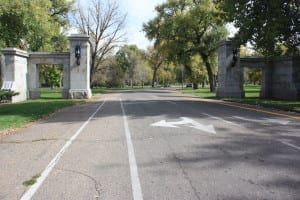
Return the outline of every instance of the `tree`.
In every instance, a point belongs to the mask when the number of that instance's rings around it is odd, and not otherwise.
[[[65,0],[39,0],[31,1],[9,0],[1,0],[0,13],[0,39],[6,47],[18,47],[22,49],[34,51],[43,50],[50,50],[54,48],[51,42],[52,37],[60,34],[61,28],[67,24],[67,20],[66,15],[71,8],[72,2]]]
[[[155,87],[155,83],[157,82],[157,73],[159,69],[163,64],[165,61],[166,63],[166,58],[164,57],[163,48],[157,45],[156,48],[152,47],[149,47],[145,54],[145,58],[149,64],[153,72],[152,79],[151,87]]]
[[[155,39],[155,44],[162,43],[165,49],[168,49],[168,59],[185,66],[190,62],[191,57],[197,54],[200,55],[206,67],[209,79],[210,86],[210,90],[214,92],[216,84],[214,80],[216,70],[214,70],[211,62],[213,57],[216,55],[217,42],[226,36],[227,32],[223,25],[223,21],[220,17],[219,11],[211,0],[195,0],[191,1],[169,0],[167,2],[156,7],[157,17],[145,24],[144,25],[144,30],[149,39]]]
[[[280,0],[272,1],[250,0],[229,0],[225,1],[217,0],[220,6],[224,11],[224,17],[229,22],[233,22],[235,26],[239,29],[234,38],[235,45],[245,44],[249,42],[254,46],[256,50],[261,51],[266,56],[272,56],[281,54],[277,47],[278,45],[282,45],[286,46],[288,50],[287,53],[292,55],[299,54],[299,50],[300,40],[300,0]]]
[[[11,47],[17,47],[24,50],[37,51],[43,50],[54,51],[62,51],[66,49],[68,42],[66,37],[61,30],[68,25],[67,14],[71,9],[73,2],[65,0],[36,0],[32,1],[18,0],[0,0],[0,48]],[[1,72],[1,65],[0,68],[0,76],[2,79]]]
[[[92,0],[90,5],[86,11],[82,6],[78,6],[78,11],[75,15],[75,20],[74,24],[78,29],[80,33],[87,34],[90,36],[91,54],[90,77],[91,87],[93,82],[95,73],[99,70],[102,62],[104,61],[105,57],[123,41],[124,34],[122,30],[124,26],[126,15],[121,14],[119,7],[116,2],[108,0],[104,3],[100,0]]]
[[[51,87],[52,88],[60,86],[62,76],[61,78],[62,73],[61,75],[61,70],[58,69],[57,66],[52,66],[48,72],[47,73],[47,77],[46,75],[47,80]]]
[[[134,83],[137,84],[141,82],[142,87],[144,83],[144,82],[148,80],[148,75],[149,71],[145,62],[144,61],[144,52],[141,50],[135,45],[123,45],[115,55],[116,61],[118,64],[123,70],[126,75],[126,77],[129,81],[132,88]]]
[[[121,65],[120,66],[115,57],[116,56],[110,56],[101,64],[104,65],[105,70],[106,86],[111,87],[122,87],[124,86],[125,78],[125,72]]]

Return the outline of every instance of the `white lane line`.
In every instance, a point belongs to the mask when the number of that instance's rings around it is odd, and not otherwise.
[[[106,101],[105,99],[103,102],[97,109],[88,119],[77,131],[66,143],[62,148],[51,161],[44,170],[41,174],[41,176],[37,179],[36,183],[29,188],[23,195],[20,200],[30,200],[51,172],[55,166],[61,158],[68,148],[78,136],[87,125],[93,118],[96,114],[102,107]]]
[[[131,179],[132,189],[133,196],[133,200],[143,200],[143,198],[142,191],[138,174],[138,170],[137,166],[136,161],[133,144],[132,142],[131,135],[128,124],[127,119],[126,113],[123,104],[122,99],[120,99],[121,109],[122,109],[123,119],[125,131],[126,138],[128,151],[129,162]]]
[[[224,120],[223,118],[214,116],[206,113],[200,113],[213,119],[215,119],[221,121],[225,123],[237,126],[241,126],[240,125],[230,121]]]
[[[283,144],[298,150],[300,150],[300,147],[285,141],[278,141],[281,142]]]

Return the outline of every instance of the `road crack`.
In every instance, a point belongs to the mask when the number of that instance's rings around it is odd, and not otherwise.
[[[176,155],[174,150],[166,139],[164,136],[164,140],[166,141],[168,148],[173,152],[171,153],[175,161],[178,163],[179,167],[181,170],[184,177],[188,182],[193,191],[194,194],[198,200],[200,200],[201,199],[198,193],[196,188],[193,184],[192,181],[188,175],[188,174],[184,168],[182,162],[180,158]]]
[[[28,141],[24,140],[6,141],[0,141],[0,144],[18,144],[33,143],[39,142],[50,141],[55,141],[60,139],[56,138],[41,138],[40,139],[26,140]]]
[[[95,195],[95,199],[98,200],[100,199],[101,195],[101,184],[93,177],[89,175],[79,171],[71,170],[67,169],[57,168],[57,170],[68,172],[69,172],[83,176],[91,180],[92,180],[93,184],[94,182],[94,187],[97,194]]]

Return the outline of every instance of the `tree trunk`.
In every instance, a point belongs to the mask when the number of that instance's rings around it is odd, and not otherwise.
[[[91,58],[90,73],[90,87],[93,88],[93,78],[95,73],[95,69],[96,65],[95,67],[96,60],[94,59],[96,59],[96,55],[92,55]]]
[[[154,89],[156,80],[157,72],[158,68],[155,68],[153,71],[152,85],[152,89],[153,87]]]
[[[193,89],[198,89],[198,83],[193,83]]]
[[[207,72],[208,72],[209,84],[210,88],[210,92],[214,92],[216,91],[216,87],[214,79],[214,75],[212,70],[211,65],[208,60],[208,56],[206,55],[201,54],[201,56],[205,64]]]

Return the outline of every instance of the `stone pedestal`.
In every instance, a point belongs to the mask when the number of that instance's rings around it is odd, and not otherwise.
[[[218,43],[218,78],[217,97],[224,98],[242,98],[246,95],[245,94],[243,90],[243,68],[241,68],[239,63],[240,61],[239,56],[239,52],[236,61],[233,66],[233,52],[234,48],[231,41],[229,40],[223,40]]]
[[[91,98],[90,81],[90,46],[88,42],[89,38],[89,36],[85,35],[72,35],[69,37],[70,43],[70,81],[69,98],[75,99],[80,98]],[[75,55],[75,50],[79,48],[77,47],[80,47],[80,55],[79,61],[78,63],[77,59]]]
[[[27,99],[27,72],[28,74],[27,67],[27,63],[28,55],[26,51],[24,51],[14,48],[7,48],[2,51],[2,52],[4,56],[4,63],[2,71],[3,73],[3,82],[7,81],[12,82],[12,87],[9,89],[19,93],[19,95],[15,96],[12,97],[12,102],[18,102],[23,101]]]

